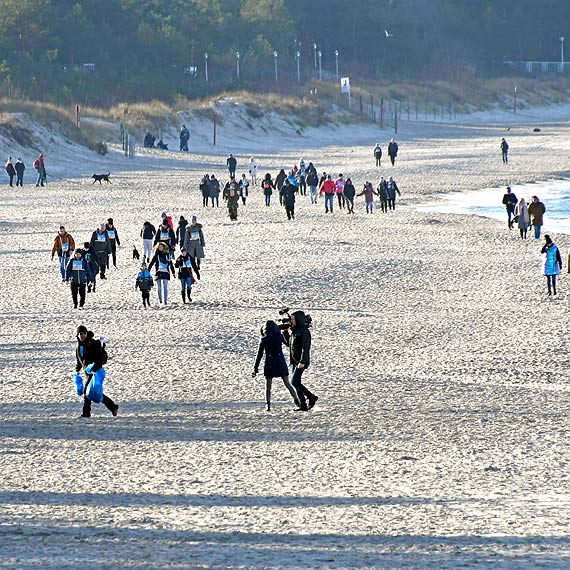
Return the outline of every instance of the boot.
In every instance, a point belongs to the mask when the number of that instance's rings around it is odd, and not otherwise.
[[[186,293],[183,289],[181,292],[181,293],[184,305],[185,303],[186,305]]]
[[[192,302],[191,295],[191,289],[189,289],[191,288],[187,289],[187,296],[188,302]]]

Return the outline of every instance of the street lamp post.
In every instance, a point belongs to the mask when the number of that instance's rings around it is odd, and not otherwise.
[[[335,49],[336,70],[336,78],[338,81],[339,77],[339,51]]]
[[[279,52],[275,51],[273,53],[274,60],[275,74],[275,78],[276,84],[278,81],[278,67],[277,65],[278,53]]]
[[[313,44],[314,58],[314,64],[315,72],[316,74],[317,66],[317,44],[315,43]]]
[[[322,81],[322,52],[320,49],[318,52],[318,62],[319,76],[319,80]]]
[[[560,40],[561,48],[561,53],[560,72],[563,73],[564,71],[564,42],[565,38],[562,36],[558,39]]]
[[[236,57],[236,73],[237,79],[239,82],[240,74],[240,55],[239,51],[236,51],[235,55]]]
[[[296,53],[297,65],[297,76],[299,84],[301,82],[300,71],[300,59],[301,55],[300,51],[297,51]]]
[[[205,79],[207,83],[209,81],[208,74],[208,53],[206,52],[204,53],[205,71]]]

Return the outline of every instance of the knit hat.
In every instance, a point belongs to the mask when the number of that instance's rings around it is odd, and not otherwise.
[[[87,333],[88,331],[88,329],[83,325],[79,325],[77,329],[77,334],[82,333]]]
[[[84,248],[86,249],[90,248],[90,242],[84,242]]]
[[[108,218],[107,222],[109,225],[113,225],[113,218]]]
[[[195,215],[193,215],[191,220],[193,221],[191,222],[196,222],[197,220],[197,216]]]

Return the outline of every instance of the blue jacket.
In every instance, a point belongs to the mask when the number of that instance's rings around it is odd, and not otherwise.
[[[151,273],[147,270],[142,270],[138,273],[135,286],[135,289],[138,288],[142,291],[151,289],[154,283]]]
[[[562,267],[562,262],[560,252],[557,246],[553,242],[549,245],[545,245],[541,251],[543,257],[542,262],[542,273],[545,275],[558,275],[559,271]]]
[[[78,260],[73,256],[66,265],[66,281],[71,280],[75,284],[85,284],[93,281],[93,274],[89,265],[84,257]]]

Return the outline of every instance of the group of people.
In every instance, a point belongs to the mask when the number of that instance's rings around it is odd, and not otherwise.
[[[391,162],[392,166],[395,166],[395,161],[398,153],[399,147],[394,138],[391,138],[387,148],[387,153]],[[373,151],[376,166],[381,168],[381,161],[383,153],[380,143],[377,143]]]
[[[20,156],[14,164],[12,157],[10,156],[7,160],[5,166],[5,170],[8,176],[9,182],[9,186],[14,187],[14,178],[16,178],[16,187],[23,186],[24,175],[26,168],[25,164]],[[40,154],[37,159],[33,161],[33,168],[36,170],[38,174],[36,182],[36,187],[47,185],[47,174],[45,164],[45,160],[43,154]]]

